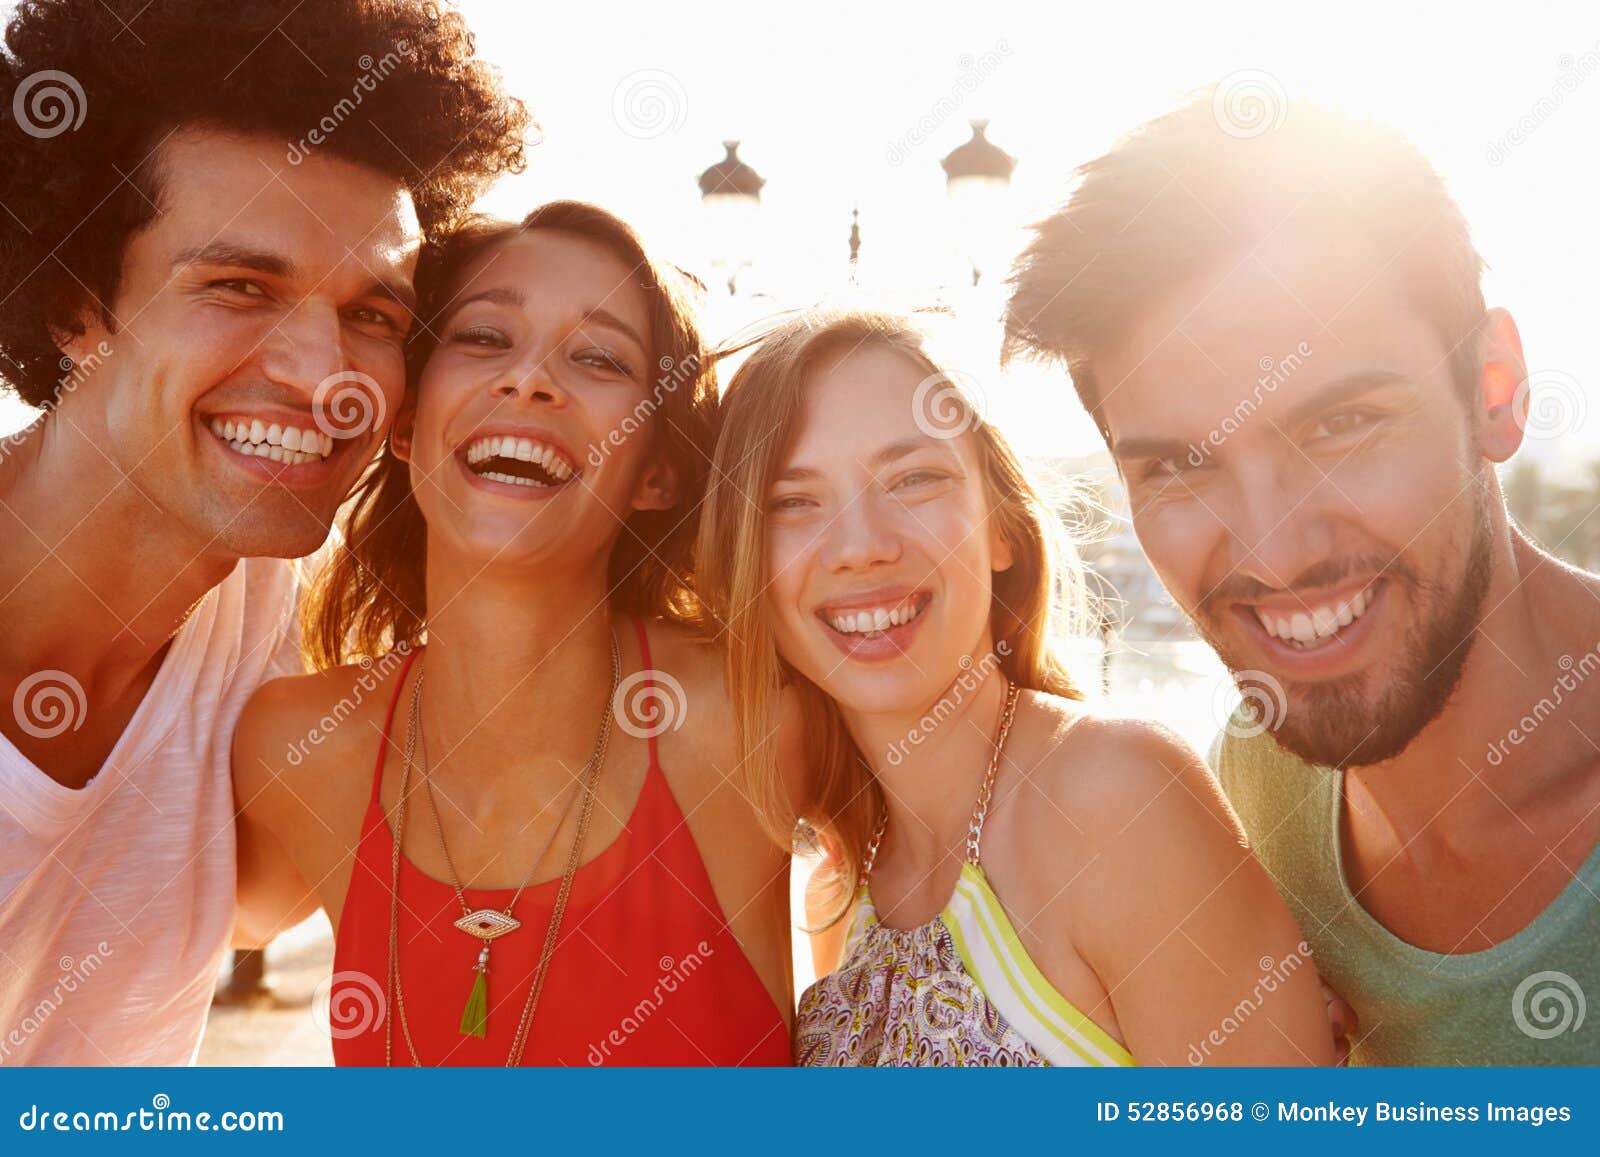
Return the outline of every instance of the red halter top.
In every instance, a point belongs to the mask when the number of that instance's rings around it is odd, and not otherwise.
[[[544,990],[533,1016],[522,1065],[790,1065],[790,1041],[783,1017],[727,926],[697,847],[659,765],[655,738],[650,737],[648,774],[624,831],[600,855],[578,868]],[[453,888],[424,874],[402,855],[400,864],[399,959],[407,1022],[422,1065],[505,1065],[526,999],[560,883],[559,879],[527,887],[513,912],[523,927],[495,942],[490,956],[488,1036],[479,1039],[459,1032],[460,1016],[473,982],[480,942],[452,926],[461,913]],[[335,1062],[340,1066],[385,1064],[385,1015],[393,1016],[393,1064],[410,1066],[414,1059],[387,995],[393,838],[380,802],[380,783],[403,672],[386,718],[352,878],[338,929],[329,1012]],[[471,907],[504,909],[514,890],[465,889]],[[646,630],[636,619],[643,665],[651,669]]]

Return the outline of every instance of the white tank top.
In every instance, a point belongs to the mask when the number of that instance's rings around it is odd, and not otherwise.
[[[0,1065],[167,1065],[192,1063],[234,921],[235,847],[229,753],[234,724],[248,695],[265,679],[300,670],[294,625],[295,579],[290,565],[282,560],[248,559],[205,597],[177,634],[146,696],[95,779],[78,791],[56,784],[0,735]]]

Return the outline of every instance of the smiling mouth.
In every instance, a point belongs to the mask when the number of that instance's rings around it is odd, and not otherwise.
[[[1343,599],[1314,603],[1292,613],[1253,606],[1247,608],[1268,634],[1292,649],[1302,651],[1316,651],[1329,646],[1339,639],[1345,630],[1361,619],[1371,608],[1383,583],[1383,579],[1375,579],[1353,595]]]
[[[461,455],[468,469],[479,477],[506,484],[545,489],[563,486],[575,480],[580,473],[574,463],[558,448],[534,439],[500,435],[490,435],[475,439],[466,445]]]
[[[887,602],[879,606],[842,608],[826,606],[817,609],[816,616],[829,628],[838,634],[873,639],[880,638],[893,629],[908,625],[920,616],[931,603],[932,593],[921,592],[896,602]]]
[[[319,430],[283,424],[246,416],[212,417],[208,424],[211,431],[227,448],[242,456],[267,458],[272,461],[292,466],[325,460],[333,452],[333,439]]]

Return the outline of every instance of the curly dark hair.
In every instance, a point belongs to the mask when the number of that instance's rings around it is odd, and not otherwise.
[[[0,378],[31,405],[47,404],[63,377],[61,356],[51,332],[83,332],[76,319],[86,304],[103,312],[117,290],[125,242],[158,214],[160,183],[151,155],[174,127],[191,124],[282,137],[288,151],[313,147],[391,175],[410,190],[425,238],[447,233],[497,174],[522,170],[530,116],[521,102],[505,92],[496,69],[475,57],[474,38],[454,8],[418,0],[25,0],[6,29],[0,61],[0,357]]]

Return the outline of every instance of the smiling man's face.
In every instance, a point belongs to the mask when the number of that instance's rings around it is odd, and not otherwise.
[[[1137,535],[1163,583],[1234,673],[1263,672],[1283,687],[1288,707],[1274,734],[1283,747],[1311,761],[1332,765],[1368,765],[1397,755],[1443,708],[1461,675],[1490,584],[1491,501],[1472,414],[1452,378],[1451,350],[1387,271],[1392,258],[1358,237],[1285,226],[1247,256],[1238,254],[1154,299],[1095,359],[1101,418],[1128,489]]]
[[[161,144],[156,165],[163,178],[159,210],[151,224],[128,240],[112,312],[120,322],[113,328],[90,316],[78,346],[100,352],[92,376],[61,402],[62,416],[92,440],[122,486],[132,487],[204,554],[297,557],[320,546],[341,502],[381,441],[404,389],[403,343],[411,322],[412,282],[421,235],[410,195],[395,179],[347,160],[317,154],[291,165],[277,139],[186,127]]]

